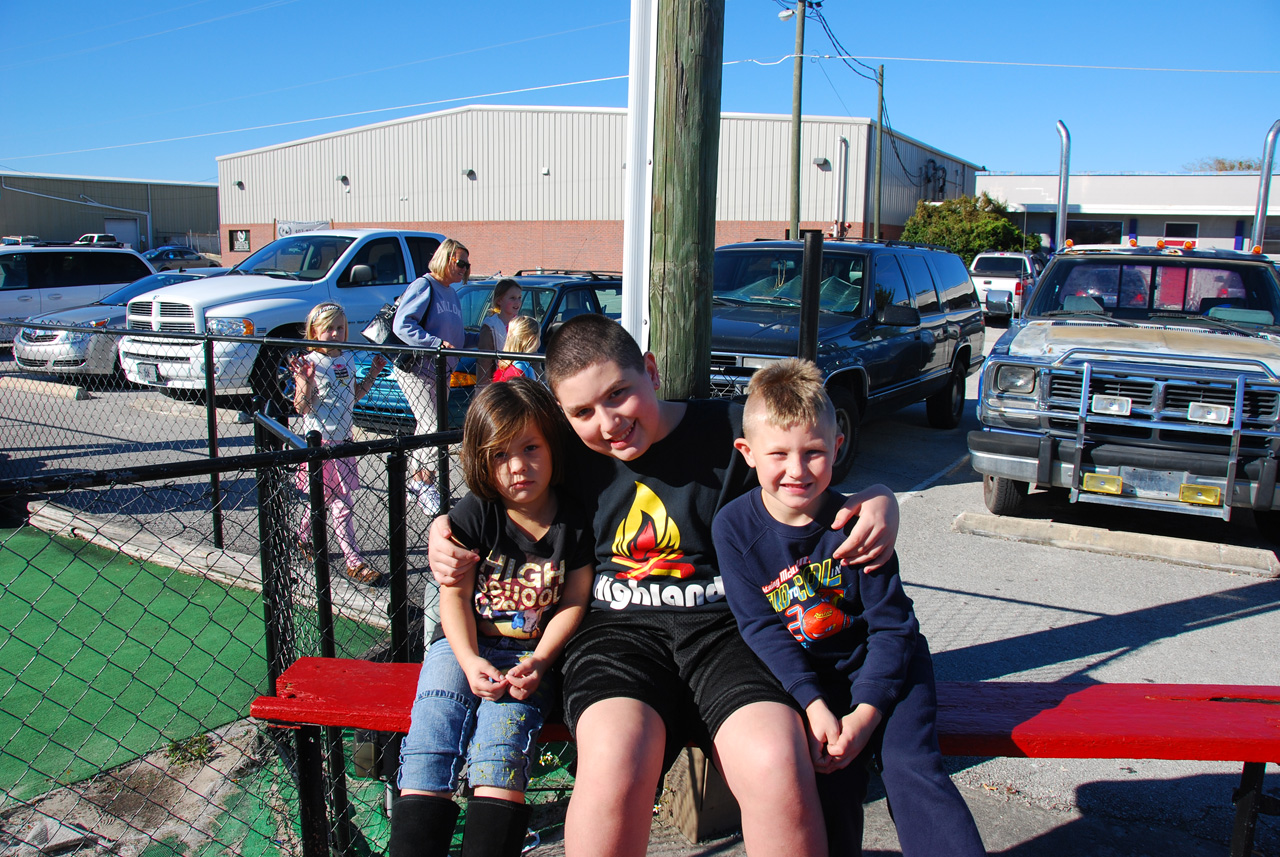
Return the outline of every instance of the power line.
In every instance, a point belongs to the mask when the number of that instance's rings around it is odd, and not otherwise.
[[[241,128],[151,140],[32,155],[2,156],[6,160],[18,160],[95,152],[198,139],[340,119],[435,106],[450,103],[547,90],[579,85],[626,80],[627,74],[599,78],[516,89],[381,108],[252,126]]]

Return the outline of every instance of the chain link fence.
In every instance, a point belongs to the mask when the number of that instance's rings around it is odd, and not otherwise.
[[[427,518],[406,490],[407,460],[419,448],[431,453],[446,505],[464,492],[455,458],[470,391],[465,374],[475,355],[462,352],[443,424],[435,435],[415,436],[413,416],[388,369],[358,407],[354,442],[319,448],[289,432],[287,358],[305,343],[228,337],[156,336],[62,325],[30,325],[19,332],[11,360],[0,351],[0,509],[0,700],[0,850],[16,855],[64,853],[167,854],[302,854],[298,789],[322,785],[333,823],[328,844],[343,855],[385,851],[396,744],[387,737],[330,729],[324,741],[326,783],[298,783],[298,748],[291,733],[248,719],[249,706],[296,657],[311,655],[420,661],[436,598],[425,557]],[[356,548],[371,574],[353,575],[322,485],[322,460],[352,458],[360,481],[349,515]],[[572,748],[547,744],[532,793],[535,826],[558,825],[571,782]],[[187,384],[164,391],[135,382],[177,377]],[[447,377],[443,354],[433,356],[438,377]],[[94,361],[99,351],[113,355],[108,366]]]

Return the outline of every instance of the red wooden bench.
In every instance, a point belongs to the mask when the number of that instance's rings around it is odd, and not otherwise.
[[[1152,759],[1242,762],[1242,783],[1232,796],[1237,808],[1230,855],[1244,857],[1251,853],[1257,814],[1280,814],[1280,802],[1262,792],[1266,762],[1280,762],[1280,687],[1213,685],[1101,684],[1092,685],[1021,682],[939,682],[938,728],[943,753],[950,755],[989,757]],[[251,705],[251,715],[274,724],[299,728],[300,779],[323,780],[319,750],[303,753],[306,741],[319,745],[319,727],[339,727],[407,733],[420,665],[306,657],[295,662],[278,678],[276,695],[259,697]],[[539,738],[542,742],[571,740],[563,724],[548,723]],[[324,812],[322,797],[312,811]],[[327,846],[322,838],[312,846]]]

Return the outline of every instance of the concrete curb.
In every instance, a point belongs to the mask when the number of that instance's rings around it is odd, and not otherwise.
[[[977,514],[966,512],[956,518],[952,526],[955,532],[1049,545],[1062,548],[1130,556],[1267,578],[1280,578],[1280,560],[1273,551],[1139,533],[1111,531],[1105,529],[1057,523],[1043,520]]]
[[[69,398],[75,400],[86,400],[92,397],[83,387],[59,383],[12,376],[0,376],[0,389],[4,389],[62,398]]]

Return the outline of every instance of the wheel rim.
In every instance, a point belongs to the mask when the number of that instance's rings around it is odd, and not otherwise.
[[[853,443],[854,437],[852,424],[847,410],[838,407],[835,412],[835,418],[837,433],[843,435],[845,439],[833,464],[836,468],[843,465],[853,451]]]

